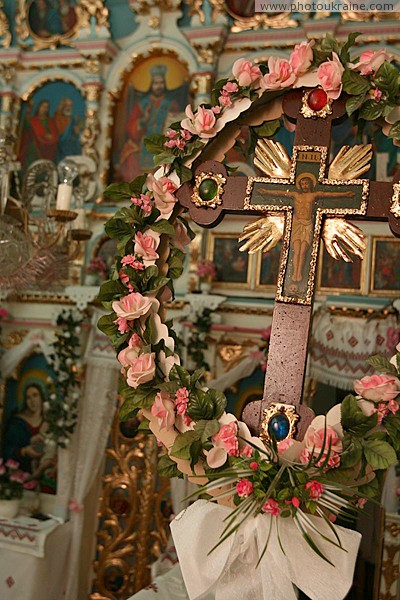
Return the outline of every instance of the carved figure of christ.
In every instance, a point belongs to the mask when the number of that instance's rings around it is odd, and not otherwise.
[[[311,174],[304,173],[296,179],[296,184],[300,189],[300,191],[286,192],[286,195],[293,200],[293,215],[291,237],[291,243],[293,247],[293,273],[291,277],[293,282],[300,282],[303,278],[303,272],[307,251],[312,244],[314,224],[313,221],[313,208],[316,201],[323,201],[323,198],[354,197],[354,192],[350,191],[339,192],[315,192],[315,177]],[[259,189],[259,193],[263,196],[281,196],[281,192],[265,189]]]

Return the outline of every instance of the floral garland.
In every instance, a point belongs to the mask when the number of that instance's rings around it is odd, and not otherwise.
[[[294,88],[319,86],[330,99],[337,99],[344,90],[349,96],[346,105],[348,114],[359,120],[372,121],[397,142],[400,138],[399,76],[385,51],[363,52],[357,62],[350,63],[349,49],[359,34],[352,34],[342,48],[329,36],[319,44],[309,41],[296,46],[289,59],[271,57],[266,65],[254,65],[246,59],[238,59],[233,66],[233,79],[218,81],[211,97],[212,105],[201,105],[194,113],[188,105],[185,120],[172,124],[166,135],[153,135],[145,140],[146,149],[154,154],[155,174],[142,175],[130,183],[113,184],[104,192],[111,200],[129,202],[129,207],[120,208],[104,228],[111,239],[116,239],[119,254],[110,279],[101,286],[99,298],[111,312],[100,319],[98,326],[109,338],[117,351],[122,373],[120,391],[124,401],[119,414],[123,420],[140,413],[149,421],[149,427],[167,450],[159,465],[159,472],[166,476],[196,475],[207,491],[222,502],[230,502],[231,495],[241,511],[248,515],[260,512],[294,517],[309,543],[307,530],[310,526],[304,510],[321,514],[326,518],[378,494],[384,470],[396,462],[399,446],[400,419],[396,397],[400,390],[396,366],[382,359],[375,359],[374,366],[382,367],[386,374],[365,378],[359,383],[362,399],[351,396],[324,416],[315,417],[301,442],[290,439],[279,442],[252,437],[246,425],[225,412],[226,399],[223,393],[203,386],[201,370],[191,374],[181,367],[175,348],[175,337],[170,323],[164,321],[162,303],[173,298],[173,280],[182,274],[185,249],[193,235],[174,194],[178,187],[193,177],[191,166],[207,143],[262,95],[272,100]],[[252,129],[255,136],[272,136],[281,125],[281,117]],[[230,489],[221,495],[217,490],[228,481]]]
[[[79,335],[81,331],[81,325],[84,318],[80,310],[63,310],[57,318],[56,323],[58,329],[56,333],[56,341],[52,344],[53,352],[50,356],[51,366],[56,376],[57,386],[50,394],[48,399],[44,404],[44,409],[48,426],[45,436],[47,446],[66,448],[69,444],[69,440],[76,426],[78,415],[77,411],[80,394],[80,382],[78,374],[80,355],[80,342]]]

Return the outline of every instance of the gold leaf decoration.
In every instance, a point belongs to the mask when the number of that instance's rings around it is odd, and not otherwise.
[[[282,144],[268,139],[259,139],[255,149],[255,154],[254,165],[262,171],[266,176],[273,178],[290,178],[291,160]]]
[[[278,215],[271,215],[269,216],[263,217],[253,222],[246,224],[238,241],[240,242],[247,240],[245,244],[240,249],[240,251],[248,251],[250,255],[260,251],[267,252],[273,248],[282,238],[284,229],[284,216]]]
[[[340,180],[350,180],[357,179],[369,170],[372,157],[372,144],[366,145],[358,145],[351,147],[346,145],[341,148],[331,164],[329,168],[329,179]]]
[[[325,220],[322,235],[326,249],[330,256],[336,260],[342,259],[346,262],[352,262],[351,253],[362,259],[366,249],[365,234],[358,227],[353,225],[342,218],[329,218]]]

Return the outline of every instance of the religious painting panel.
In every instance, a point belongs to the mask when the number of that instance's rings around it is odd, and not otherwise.
[[[321,242],[317,282],[317,292],[328,294],[348,294],[359,295],[365,293],[365,288],[367,259],[362,260],[353,255],[353,262],[347,262],[333,259],[326,250]]]
[[[400,297],[400,240],[394,238],[390,236],[373,236],[372,241],[372,261],[370,283],[370,293],[373,295],[387,297]]]
[[[55,494],[57,477],[57,448],[45,444],[45,434],[49,425],[46,416],[46,403],[50,395],[56,393],[57,385],[54,373],[48,364],[43,354],[33,354],[22,359],[17,368],[14,376],[8,378],[5,382],[1,453],[5,461],[11,459],[19,463],[19,469],[26,473],[26,481],[31,483],[32,489],[45,493]]]
[[[213,282],[213,287],[223,288],[224,290],[233,289],[249,289],[251,278],[251,260],[247,252],[240,252],[240,245],[238,241],[239,233],[224,233],[210,232],[208,241],[207,258],[214,263],[216,271],[216,276]]]
[[[280,242],[268,252],[258,252],[256,256],[257,263],[256,266],[256,278],[255,289],[260,290],[269,291],[275,293],[278,279],[279,268],[281,249],[281,244]]]
[[[76,0],[33,0],[27,1],[21,0],[17,16],[17,32],[23,40],[29,36],[33,41],[35,49],[52,48],[67,43],[69,39],[75,35],[79,26],[80,15]]]
[[[86,107],[84,98],[79,90],[71,83],[63,81],[51,81],[46,83],[35,89],[23,103],[21,113],[18,158],[21,164],[21,169],[23,174],[34,161],[41,159],[49,160],[57,164],[67,156],[80,155],[82,151],[80,138],[84,128]]]
[[[132,181],[136,176],[154,169],[153,154],[144,146],[144,138],[150,135],[163,134],[171,123],[181,120],[185,116],[184,112],[189,100],[189,74],[187,69],[175,56],[160,54],[137,61],[131,72],[127,75],[121,95],[116,105],[115,116],[113,130],[111,170],[110,179],[114,181]]]

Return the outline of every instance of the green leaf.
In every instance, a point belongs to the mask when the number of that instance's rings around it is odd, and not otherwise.
[[[362,436],[377,425],[378,417],[377,413],[367,416],[366,417],[358,405],[356,398],[352,395],[348,395],[343,401],[341,407],[341,423],[344,430],[349,430],[355,435]]]
[[[104,192],[104,195],[113,200],[117,202],[121,201],[125,201],[130,199],[132,195],[130,184],[126,182],[120,183],[115,183],[108,186]]]
[[[184,460],[191,460],[190,448],[193,443],[199,440],[199,434],[195,431],[188,431],[179,435],[175,440],[171,450],[171,455]]]
[[[157,277],[159,271],[157,266],[155,265],[150,265],[144,270],[142,280],[142,285],[145,286],[153,277]]]
[[[154,322],[153,316],[150,316],[146,321],[142,336],[143,336],[143,340],[147,343],[151,345],[155,345],[157,338],[157,331]]]
[[[176,158],[176,156],[170,151],[164,150],[166,151],[154,155],[153,158],[154,167],[156,167],[160,165],[172,164]]]
[[[132,226],[124,222],[122,219],[112,218],[105,225],[105,231],[108,236],[113,239],[119,239],[131,237],[133,236]]]
[[[157,385],[157,389],[168,393],[174,395],[180,387],[181,387],[179,382],[177,381],[168,381],[170,382],[165,382]]]
[[[172,224],[170,223],[165,219],[161,219],[150,226],[151,230],[156,232],[162,234],[174,235],[175,231],[175,230]]]
[[[363,441],[364,456],[367,462],[374,470],[379,469],[386,469],[397,463],[396,453],[390,444],[386,442],[378,440],[367,440],[369,439]]]
[[[195,431],[201,436],[201,440],[203,444],[207,442],[210,438],[218,432],[220,428],[220,423],[216,420],[201,420],[196,423],[195,427]]]
[[[328,32],[324,37],[321,42],[321,50],[325,52],[335,52],[339,55],[339,45],[336,39],[332,37]]]
[[[105,301],[106,302],[118,299],[122,295],[127,295],[127,288],[118,280],[110,280],[103,283],[100,288],[97,298],[101,302]]]
[[[172,368],[169,375],[170,380],[178,380],[180,384],[181,388],[182,387],[190,388],[190,375],[184,368],[179,365],[175,364]]]
[[[147,174],[144,174],[137,177],[131,182],[130,183],[131,196],[134,197],[140,196],[141,193],[143,193],[143,189],[145,184],[147,180]]]
[[[381,355],[374,355],[366,359],[366,362],[375,370],[379,372],[392,374],[397,375],[397,371],[394,365],[391,364],[387,358]]]
[[[193,176],[193,173],[191,169],[185,166],[179,162],[176,162],[174,166],[175,166],[176,171],[180,181],[180,185],[182,185],[187,182],[192,180]]]
[[[176,279],[180,277],[182,275],[183,271],[183,264],[182,260],[178,257],[177,256],[173,256],[169,258],[168,263],[169,268],[168,270],[168,274],[171,279]]]
[[[150,280],[148,289],[147,289],[145,293],[148,294],[153,294],[158,291],[163,287],[170,281],[170,277],[159,276],[155,278]]]
[[[357,492],[362,496],[373,499],[377,496],[380,490],[379,483],[377,478],[374,479],[366,484],[359,486]]]
[[[354,467],[359,464],[362,458],[362,446],[359,440],[350,436],[346,434],[343,439],[343,452],[341,455],[341,467],[345,468],[349,468]]]
[[[332,58],[332,52],[329,50],[322,51],[322,50],[317,48],[313,48],[313,61],[315,66],[318,67],[321,63],[326,62],[328,58]]]
[[[172,460],[168,455],[169,454],[165,454],[159,459],[157,467],[158,473],[161,477],[172,478],[176,477],[183,478],[183,473],[180,472],[175,461]]]
[[[388,137],[392,139],[400,140],[400,121],[397,121],[396,123],[392,125],[389,132]]]
[[[396,452],[399,453],[400,451],[400,415],[389,414],[384,420],[384,425],[392,442],[392,444]]]
[[[354,71],[348,68],[345,68],[342,78],[343,88],[348,94],[357,95],[368,92],[371,88],[370,83],[366,79],[366,78]]]
[[[355,111],[361,107],[365,100],[368,94],[364,93],[356,96],[351,96],[347,99],[346,104],[346,110],[348,115],[351,116]]]
[[[378,70],[374,78],[374,82],[377,87],[381,90],[385,92],[389,96],[393,98],[397,96],[399,89],[399,81],[400,81],[398,69],[395,65],[385,61]]]
[[[147,151],[151,154],[157,154],[164,150],[164,144],[167,139],[164,135],[158,134],[153,134],[148,136],[144,140],[144,144]]]
[[[221,417],[226,407],[227,403],[226,397],[223,392],[213,389],[209,389],[207,393],[212,402],[214,407],[214,411],[213,418],[217,419]]]
[[[192,470],[198,461],[201,453],[202,451],[202,444],[201,440],[196,440],[191,444],[190,449],[190,463]]]
[[[187,413],[193,420],[198,421],[204,419],[209,420],[214,418],[214,405],[208,393],[200,389],[196,389],[190,393],[190,400],[188,406]]]
[[[265,121],[261,126],[253,127],[253,129],[258,137],[262,138],[266,138],[271,137],[280,129],[281,125],[279,118],[271,121]]]
[[[354,33],[350,33],[346,42],[343,46],[340,52],[340,57],[341,61],[345,64],[350,61],[349,49],[353,46],[354,46],[356,39],[362,34],[357,32],[352,32]]]
[[[203,378],[205,373],[204,369],[196,369],[190,377],[190,387],[191,389],[194,388],[197,383]]]
[[[363,105],[360,110],[360,117],[368,121],[373,121],[379,118],[382,114],[384,110],[385,104],[382,102],[377,102],[373,100],[367,100]]]

